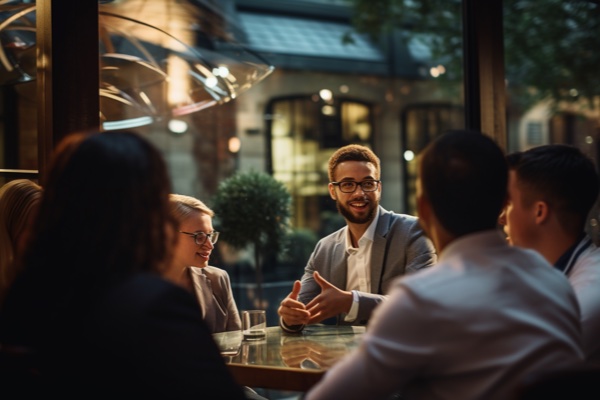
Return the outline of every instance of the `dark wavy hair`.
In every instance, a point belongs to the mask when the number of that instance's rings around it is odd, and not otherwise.
[[[498,217],[505,203],[507,195],[508,169],[503,151],[491,138],[479,132],[464,130],[454,130],[445,133],[429,144],[420,156],[420,167],[419,171],[423,192],[430,202],[437,218],[444,228],[454,235],[459,236],[484,230],[496,228]]]
[[[47,285],[55,285],[51,291],[64,290],[85,297],[84,288],[96,287],[138,272],[160,273],[170,260],[175,237],[176,222],[169,214],[169,196],[171,185],[166,166],[161,154],[150,142],[136,133],[125,131],[115,131],[106,133],[94,132],[70,134],[59,144],[50,162],[48,173],[43,183],[44,191],[37,220],[33,230],[30,245],[24,259],[26,270],[48,280]]]

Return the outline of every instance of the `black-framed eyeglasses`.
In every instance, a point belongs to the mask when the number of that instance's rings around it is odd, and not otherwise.
[[[219,236],[219,232],[215,231],[211,232],[212,233],[197,232],[193,233],[181,231],[178,232],[192,237],[193,237],[196,244],[199,245],[203,245],[206,241],[208,238],[213,245],[217,242]]]
[[[372,192],[377,190],[381,181],[382,180],[365,180],[361,182],[350,181],[334,182],[329,182],[333,185],[339,187],[340,190],[345,193],[353,193],[359,185],[364,192]]]

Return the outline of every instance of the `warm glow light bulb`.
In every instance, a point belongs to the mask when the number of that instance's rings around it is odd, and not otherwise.
[[[172,132],[178,134],[182,134],[186,132],[188,128],[188,124],[184,121],[176,119],[173,119],[169,121],[168,125],[168,129]]]
[[[323,89],[321,90],[320,90],[319,94],[321,98],[322,99],[327,102],[332,100],[333,98],[333,94],[331,90],[327,89]]]
[[[238,153],[241,147],[241,142],[239,138],[237,137],[231,137],[228,142],[228,148],[231,153]]]
[[[216,87],[218,83],[217,78],[213,76],[209,76],[208,78],[207,76],[205,83],[207,87],[212,88]]]

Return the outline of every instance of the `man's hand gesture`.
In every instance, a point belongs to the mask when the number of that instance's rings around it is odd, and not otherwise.
[[[301,282],[297,279],[294,283],[292,292],[287,297],[283,299],[278,309],[278,313],[286,325],[290,326],[297,325],[304,325],[309,323],[310,318],[310,314],[303,303],[297,300],[299,292],[301,288]]]
[[[352,305],[352,292],[340,290],[323,278],[315,271],[313,275],[314,278],[321,288],[321,293],[308,303],[306,306],[310,315],[310,319],[308,320],[308,324],[312,324],[320,322],[326,319],[337,315],[341,313],[348,313]]]

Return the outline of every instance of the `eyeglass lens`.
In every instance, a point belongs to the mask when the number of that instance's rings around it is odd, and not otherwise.
[[[355,191],[359,184],[364,192],[369,192],[377,190],[378,185],[379,181],[375,180],[367,180],[360,182],[349,181],[339,182],[338,185],[341,191],[347,193],[351,193]]]
[[[214,231],[211,233],[198,232],[193,236],[195,236],[195,240],[198,245],[201,245],[205,243],[208,238],[213,245],[217,242],[219,236],[219,232]]]

